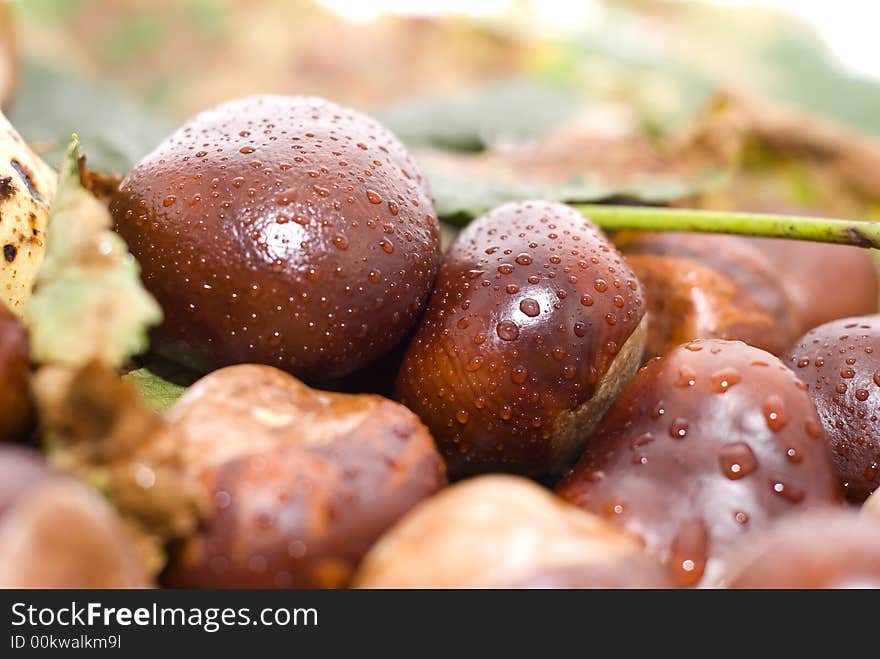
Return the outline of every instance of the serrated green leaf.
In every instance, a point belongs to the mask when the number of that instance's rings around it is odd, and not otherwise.
[[[29,325],[32,357],[37,363],[77,366],[96,361],[117,369],[132,356],[145,350],[148,344],[147,328],[162,321],[161,309],[141,284],[138,264],[128,251],[124,240],[111,230],[112,220],[106,207],[81,185],[78,172],[79,142],[74,135],[61,170],[58,190],[51,206],[45,256],[37,276],[35,292],[26,309],[26,318]]]
[[[144,400],[158,411],[163,412],[170,408],[186,390],[186,386],[170,381],[146,367],[129,372],[123,378],[128,381],[137,389]]]

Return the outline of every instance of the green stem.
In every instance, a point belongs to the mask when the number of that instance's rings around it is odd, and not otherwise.
[[[606,230],[623,230],[702,232],[784,238],[880,248],[880,223],[823,218],[768,214],[760,214],[654,207],[573,204],[573,207]]]

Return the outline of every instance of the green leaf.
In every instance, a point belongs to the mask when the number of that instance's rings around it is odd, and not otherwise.
[[[170,408],[186,390],[187,386],[167,379],[161,375],[154,373],[148,366],[126,373],[123,378],[131,383],[139,392],[143,399],[157,411],[163,412]]]
[[[405,143],[415,147],[431,147],[460,151],[478,151],[497,144],[517,144],[539,137],[567,120],[582,108],[585,100],[582,94],[572,89],[527,78],[521,78],[480,85],[451,94],[429,96],[399,103],[378,114],[377,118]]]
[[[162,117],[130,101],[107,86],[94,84],[86,80],[79,74],[33,59],[24,59],[19,89],[9,116],[10,120],[27,142],[36,148],[44,159],[52,165],[58,165],[63,159],[70,134],[75,131],[84,143],[89,144],[89,164],[92,169],[104,172],[125,173],[142,157],[154,148],[171,130],[169,123]]]
[[[620,199],[647,204],[669,203],[722,185],[728,181],[727,174],[720,172],[708,172],[688,178],[649,179],[645,178],[618,184],[610,184],[585,176],[558,183],[531,181],[525,179],[461,176],[433,171],[429,169],[428,176],[436,201],[436,209],[439,219],[460,226],[500,204],[516,200],[537,199],[573,203],[594,203]]]
[[[79,142],[74,135],[61,170],[58,189],[51,207],[44,260],[38,272],[35,292],[26,309],[26,318],[29,325],[32,357],[36,362],[77,367],[95,361],[114,368],[120,367],[132,356],[145,350],[148,344],[147,329],[162,320],[161,308],[141,285],[138,264],[128,251],[124,240],[111,230],[112,221],[108,209],[81,185],[78,172]]]

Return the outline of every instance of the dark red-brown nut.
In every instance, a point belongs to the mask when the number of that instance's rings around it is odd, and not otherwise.
[[[593,427],[637,367],[641,357],[645,332],[644,311],[638,280],[614,248],[591,222],[567,205],[541,201],[508,203],[475,220],[458,236],[441,269],[428,309],[404,359],[397,383],[398,397],[428,424],[454,475],[504,470],[538,477],[561,472],[576,456]]]
[[[0,301],[0,441],[10,441],[22,438],[30,426],[33,419],[33,406],[30,391],[30,367],[27,334],[19,320]]]
[[[810,589],[823,588],[880,588],[880,521],[848,510],[816,510],[808,513],[793,515],[780,521],[767,531],[754,535],[732,551],[720,584],[732,588]]]
[[[156,350],[201,370],[242,362],[270,364],[308,379],[326,379],[348,373],[388,352],[410,331],[429,293],[440,259],[439,231],[429,190],[410,154],[384,127],[365,115],[316,98],[264,96],[230,102],[193,118],[138,164],[124,180],[111,208],[118,230],[141,265],[144,282],[165,310],[165,321],[155,334]]]
[[[797,340],[786,356],[787,363],[808,386],[827,434],[837,472],[847,498],[855,502],[861,502],[880,485],[880,316],[872,315],[833,321],[811,330]]]
[[[767,527],[775,518],[812,504],[838,501],[839,491],[825,434],[806,388],[781,361],[766,352],[737,341],[699,340],[672,350],[666,357],[652,360],[630,382],[595,431],[582,458],[558,486],[558,492],[570,502],[606,516],[644,538],[648,550],[662,559],[679,585],[692,585],[719,570],[718,557],[747,532]]]
[[[767,256],[779,275],[779,281],[791,301],[802,332],[835,319],[877,312],[879,295],[877,270],[870,250],[857,247],[805,241],[763,238],[747,239]]]
[[[596,570],[598,574],[623,571],[643,558],[641,545],[636,538],[595,515],[588,514],[566,503],[541,486],[521,477],[493,474],[463,480],[421,504],[386,533],[367,554],[353,583],[360,588],[481,588],[508,587],[533,574],[560,569]]]
[[[614,242],[623,253],[644,287],[649,317],[646,356],[662,355],[680,344],[699,338],[740,340],[778,355],[782,354],[800,330],[792,305],[770,260],[742,237],[707,234],[621,232],[614,237]]]
[[[150,582],[144,570],[136,547],[127,533],[120,519],[100,495],[79,482],[51,470],[35,450],[3,445],[0,449],[0,588],[105,588],[148,587]]]
[[[530,589],[649,589],[674,588],[675,584],[662,564],[653,557],[642,554],[637,556],[629,556],[621,560],[601,565],[582,564],[538,570],[504,585],[504,587]]]
[[[336,587],[346,585],[363,554],[384,531],[414,505],[446,484],[444,465],[426,429],[411,412],[399,404],[375,395],[346,395],[313,390],[287,374],[268,366],[240,365],[218,370],[194,384],[169,412],[173,429],[180,435],[186,463],[207,490],[214,509],[198,534],[182,543],[173,554],[164,582],[177,587]]]

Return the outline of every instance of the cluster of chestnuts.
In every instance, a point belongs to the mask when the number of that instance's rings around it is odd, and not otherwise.
[[[128,174],[109,204],[116,228],[141,266],[144,285],[163,307],[165,319],[151,334],[152,351],[205,374],[165,415],[174,448],[207,504],[196,532],[172,541],[159,583],[173,587],[809,587],[880,586],[880,493],[880,412],[880,324],[877,277],[869,253],[856,248],[701,234],[620,233],[609,237],[571,206],[539,200],[504,204],[470,223],[443,255],[430,187],[407,149],[379,123],[359,113],[316,98],[264,96],[226,103],[187,122]],[[84,485],[50,470],[33,454],[9,447],[0,454],[0,553],[46,568],[0,575],[4,584],[129,586],[147,583],[118,515]],[[13,315],[0,312],[0,436],[14,441],[33,434],[26,335]],[[46,522],[51,501],[95,529],[90,539]],[[78,539],[62,557],[51,544],[61,534]],[[10,540],[13,523],[28,529]]]

